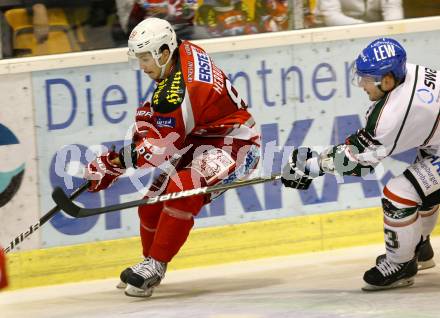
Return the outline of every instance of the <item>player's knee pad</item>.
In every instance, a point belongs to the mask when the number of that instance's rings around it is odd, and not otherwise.
[[[382,205],[385,218],[385,222],[405,224],[417,218],[417,212],[419,207],[420,199],[416,191],[408,179],[407,179],[402,175],[390,180],[385,187],[383,191]]]
[[[168,214],[173,217],[183,219],[192,219],[193,216],[197,215],[205,202],[205,195],[195,195],[188,197],[164,202],[163,212]],[[205,186],[206,184],[202,177],[191,169],[187,168],[178,172],[177,177],[171,178],[167,187],[166,193],[172,193],[196,188],[194,186]]]
[[[416,191],[411,183],[403,174],[390,180],[384,189],[383,193],[382,204],[384,215],[384,229],[387,257],[394,262],[401,263],[408,261],[414,257],[417,244],[420,242],[422,235],[422,223],[418,211],[421,201]]]
[[[416,219],[417,217],[418,206],[402,206],[401,204],[396,204],[396,202],[385,197],[382,200],[382,206],[386,224],[387,223],[400,224],[398,223],[404,224]]]

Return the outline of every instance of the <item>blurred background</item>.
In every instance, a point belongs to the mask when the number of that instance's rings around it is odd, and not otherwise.
[[[127,37],[134,26],[146,17],[154,16],[167,19],[174,27],[180,38],[189,40],[282,31],[288,30],[373,22],[440,15],[440,0],[425,1],[395,0],[220,0],[2,0],[0,6],[0,58],[21,57],[121,47],[126,46]]]

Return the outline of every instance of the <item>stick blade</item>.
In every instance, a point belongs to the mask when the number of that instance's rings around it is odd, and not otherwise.
[[[55,203],[56,203],[58,207],[69,215],[76,218],[79,217],[80,210],[81,208],[71,201],[71,200],[67,195],[60,187],[56,187],[52,193],[52,197]]]

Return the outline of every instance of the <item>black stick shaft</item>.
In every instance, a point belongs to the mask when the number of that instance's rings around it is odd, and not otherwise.
[[[12,240],[4,250],[5,253],[8,253],[21,243],[29,236],[37,230],[44,224],[54,216],[61,208],[57,205],[54,207],[39,219],[39,221],[35,224],[30,226],[25,232],[21,233]],[[86,182],[74,191],[72,193],[69,197],[72,201],[87,189],[89,182]]]
[[[207,194],[215,192],[221,192],[226,190],[270,181],[274,181],[280,178],[282,176],[278,174],[268,177],[261,177],[233,182],[228,184],[221,184],[186,190],[179,192],[161,195],[154,197],[141,199],[102,207],[90,208],[82,208],[74,203],[64,192],[61,188],[55,188],[52,194],[53,199],[61,209],[69,215],[76,218],[86,217],[135,207],[142,205],[150,205],[158,202],[162,202],[179,199],[196,195]]]

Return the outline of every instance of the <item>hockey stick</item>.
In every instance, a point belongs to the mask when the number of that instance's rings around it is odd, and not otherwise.
[[[53,190],[52,197],[57,205],[58,206],[69,215],[76,218],[81,218],[130,208],[142,205],[150,205],[158,202],[162,202],[203,194],[207,194],[245,186],[277,180],[282,176],[280,174],[276,174],[269,177],[260,177],[252,179],[236,181],[228,184],[222,184],[192,189],[179,192],[171,193],[153,197],[131,201],[119,204],[111,205],[105,207],[93,208],[82,208],[71,201],[73,200],[67,196],[62,189],[58,187]]]
[[[55,215],[61,208],[59,205],[57,205],[51,209],[51,210],[41,217],[37,223],[33,225],[31,225],[27,231],[20,234],[13,240],[9,244],[4,250],[5,253],[9,253],[12,250],[29,236],[42,226],[45,223]],[[74,191],[72,193],[69,197],[65,196],[70,200],[73,200],[86,190],[89,184],[89,181],[87,181]],[[59,189],[61,188],[56,187]]]

